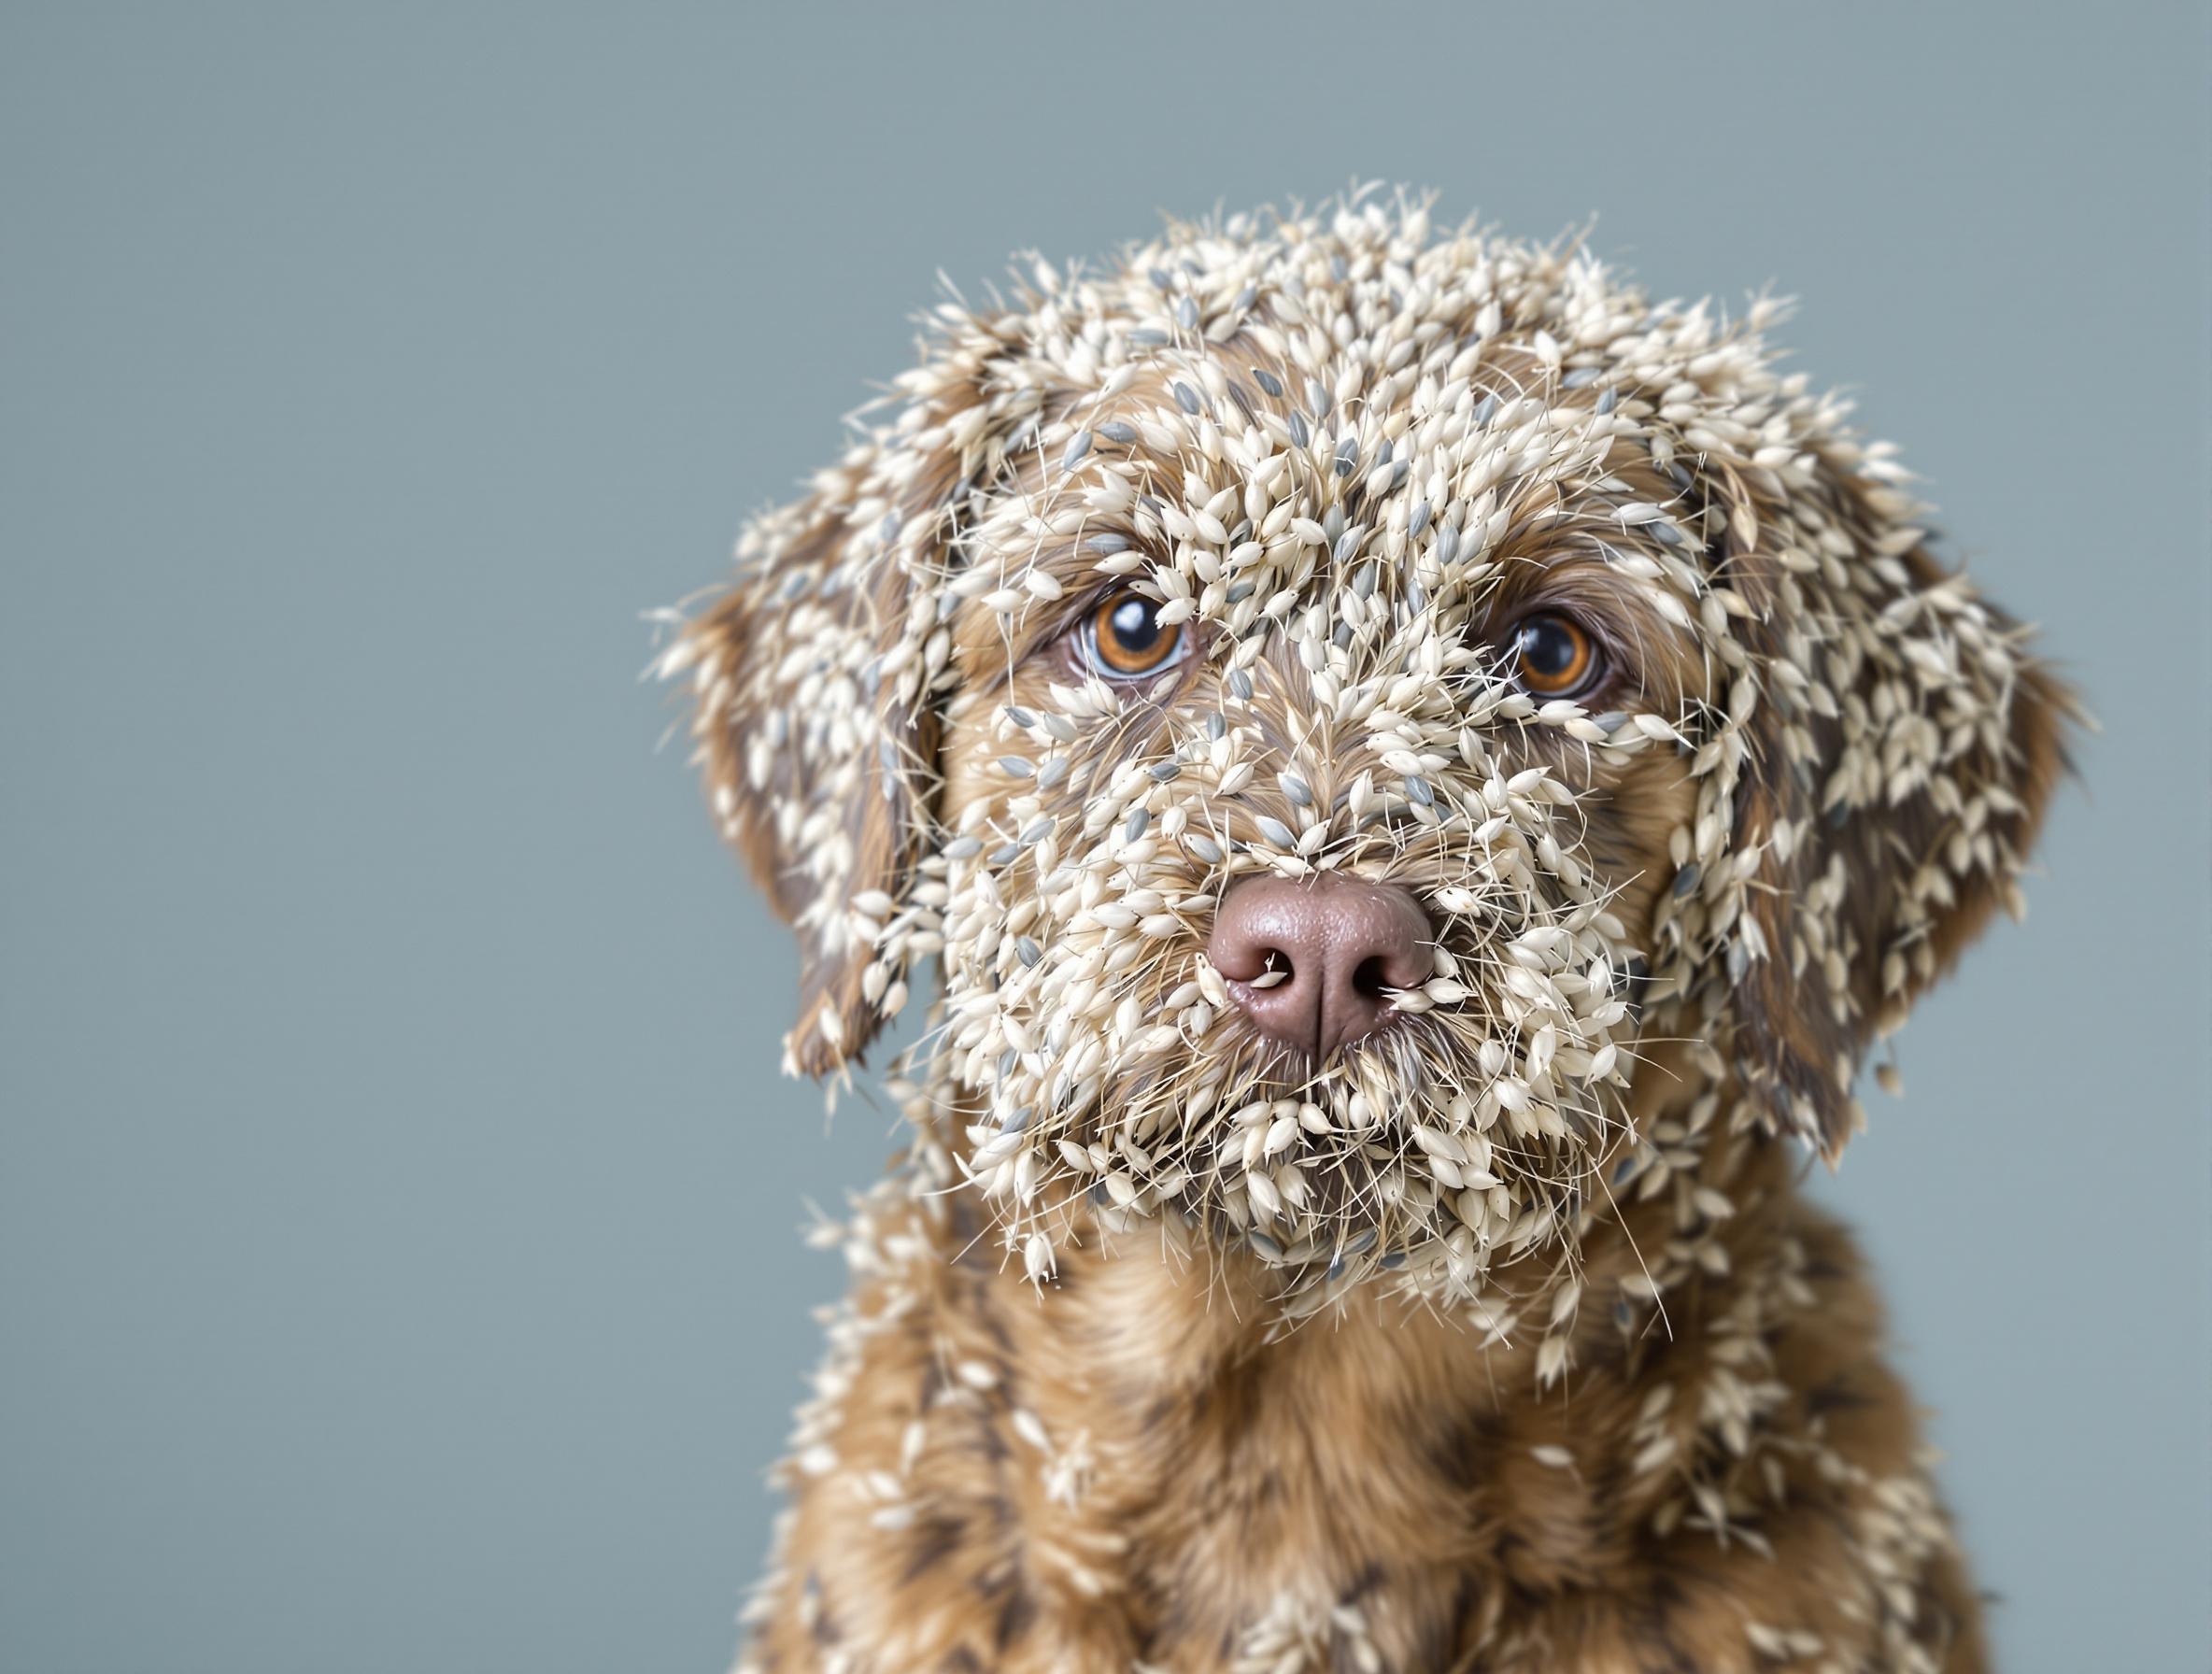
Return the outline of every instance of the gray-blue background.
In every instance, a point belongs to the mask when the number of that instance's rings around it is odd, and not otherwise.
[[[1401,178],[1533,235],[1600,214],[1594,240],[1664,292],[1794,291],[1801,365],[1861,390],[1865,422],[1902,443],[1993,595],[2043,625],[2107,723],[2055,816],[2028,927],[2002,925],[1902,1038],[1907,1099],[1882,1099],[1830,1192],[1866,1230],[1983,1579],[2011,1669],[2202,1669],[2210,1665],[2207,1300],[2205,29],[2194,8],[1370,7],[1257,6],[1204,13],[1029,3],[993,8],[8,7],[0,48],[0,1666],[11,1671],[716,1670],[768,1531],[762,1482],[841,1272],[794,1228],[876,1166],[885,1124],[852,1105],[825,1139],[815,1093],[773,1078],[793,960],[712,836],[645,664],[640,612],[718,578],[738,519],[833,451],[838,416],[900,364],[937,267],[972,282],[1018,247],[1091,253],[1179,213]]]

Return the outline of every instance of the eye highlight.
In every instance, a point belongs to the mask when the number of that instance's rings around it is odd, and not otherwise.
[[[1079,625],[1075,641],[1085,666],[1109,681],[1129,681],[1151,675],[1168,666],[1181,651],[1184,637],[1181,625],[1159,622],[1162,603],[1130,589],[1121,589],[1100,598]]]
[[[1571,617],[1552,611],[1528,616],[1513,628],[1509,644],[1509,661],[1513,677],[1528,694],[1549,700],[1584,696],[1597,688],[1609,673],[1603,651],[1588,630]]]

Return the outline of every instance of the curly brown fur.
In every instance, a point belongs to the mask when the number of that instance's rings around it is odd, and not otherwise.
[[[793,1670],[1978,1669],[1978,1616],[1853,1247],[1798,1191],[1805,1147],[1835,1156],[1855,1127],[1859,1059],[2015,889],[2061,760],[2069,699],[2024,653],[2021,633],[1932,558],[1894,463],[1841,427],[1842,406],[1773,369],[1763,301],[1742,326],[1640,296],[1580,252],[1430,231],[1425,204],[1352,199],[1328,211],[1180,227],[1096,276],[1035,266],[1013,301],[941,309],[899,414],[745,538],[740,584],[682,632],[663,668],[691,679],[716,814],[802,942],[802,996],[788,1066],[841,1075],[932,961],[944,995],[893,1085],[914,1129],[901,1168],[858,1203],[844,1240],[856,1278],[786,1470],[793,1499],[743,1667]],[[1340,1048],[1285,1050],[1209,939],[1241,883],[1325,872],[1419,905],[1434,974],[1388,990],[1388,1026]],[[1547,691],[1526,634],[1548,620],[1589,651],[1578,687]],[[1127,609],[1137,672],[1101,658],[1099,624]]]

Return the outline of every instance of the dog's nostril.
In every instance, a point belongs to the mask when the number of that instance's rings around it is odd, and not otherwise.
[[[1361,962],[1353,973],[1353,985],[1356,992],[1365,997],[1378,1000],[1384,999],[1386,989],[1390,986],[1382,957],[1372,957]]]

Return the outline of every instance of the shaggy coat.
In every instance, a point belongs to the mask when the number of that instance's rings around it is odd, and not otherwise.
[[[1325,209],[1180,226],[1095,273],[1031,263],[1010,297],[941,306],[890,417],[741,543],[738,584],[680,629],[662,671],[689,680],[716,816],[801,939],[803,977],[787,1067],[839,1078],[930,967],[943,994],[889,1085],[911,1124],[909,1149],[840,1231],[855,1277],[783,1474],[791,1497],[740,1668],[911,1671],[1978,1670],[1978,1610],[1853,1245],[1798,1189],[1807,1154],[1836,1155],[1862,1119],[1851,1092],[1864,1052],[2006,904],[2061,765],[2068,698],[2023,652],[2021,632],[1934,558],[1900,470],[1765,347],[1779,306],[1656,305],[1579,250],[1430,229],[1425,203],[1354,196]],[[1222,971],[1209,932],[1241,882],[1329,872],[1417,901],[1434,974],[1387,991],[1388,1027],[1334,1050],[1300,1054],[1252,1025],[1249,993],[1282,973]]]

